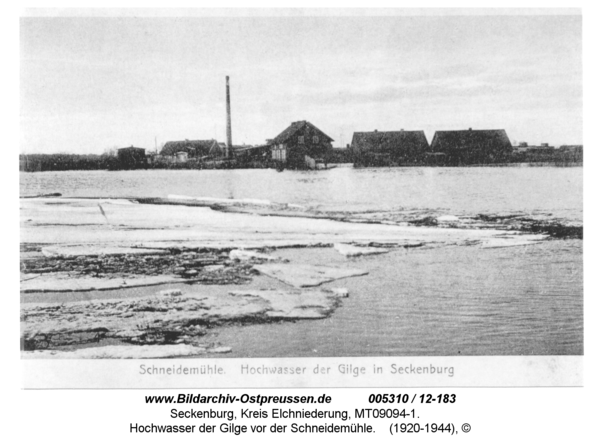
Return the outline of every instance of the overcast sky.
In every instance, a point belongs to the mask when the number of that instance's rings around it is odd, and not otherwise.
[[[510,140],[555,144],[582,143],[582,53],[580,16],[500,16],[323,17],[145,18],[23,18],[21,22],[21,152],[55,152],[100,153],[109,148],[133,145],[151,149],[169,140],[216,138],[225,142],[225,75],[231,76],[233,143],[257,144],[275,136],[293,121],[308,120],[335,139],[334,146],[350,143],[353,131],[424,130],[430,142],[436,130],[469,129],[506,129]]]

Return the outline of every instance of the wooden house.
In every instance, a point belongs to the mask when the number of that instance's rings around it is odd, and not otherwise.
[[[351,154],[355,166],[386,166],[408,164],[413,164],[422,160],[423,156],[429,149],[429,144],[423,131],[387,131],[381,132],[376,130],[371,132],[354,132],[350,148]]]
[[[437,131],[434,136],[431,145],[431,151],[446,154],[447,165],[479,164],[498,163],[507,162],[513,150],[513,148],[505,130],[473,130],[470,128],[467,130]]]
[[[316,169],[319,163],[327,163],[329,155],[332,149],[332,142],[334,140],[308,121],[298,121],[293,123],[276,137],[270,141],[271,157],[278,167],[294,169]]]

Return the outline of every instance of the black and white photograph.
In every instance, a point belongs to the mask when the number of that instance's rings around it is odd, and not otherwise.
[[[336,10],[315,14],[298,10],[172,14],[26,14],[20,18],[20,130],[19,159],[20,283],[20,354],[23,361],[68,360],[72,367],[91,359],[117,360],[264,361],[349,358],[367,363],[374,358],[439,358],[423,367],[430,375],[453,376],[442,358],[584,356],[583,247],[583,92],[582,17],[580,9],[504,11],[491,9],[410,11]],[[335,368],[352,376],[356,365]],[[245,370],[266,370],[263,363]]]

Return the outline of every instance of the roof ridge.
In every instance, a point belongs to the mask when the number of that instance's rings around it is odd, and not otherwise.
[[[438,130],[435,132],[487,132],[507,131],[504,129],[452,129],[450,130]]]
[[[382,131],[378,130],[370,131],[365,131],[353,132],[356,133],[401,133],[420,132],[424,132],[424,130],[407,130],[402,129],[402,130]]]
[[[330,142],[334,140],[313,124],[306,120],[302,120],[293,122],[284,130],[271,140],[271,144],[275,144],[280,143],[288,139],[296,134],[300,130],[305,126],[308,126],[314,130],[322,134],[327,137]]]

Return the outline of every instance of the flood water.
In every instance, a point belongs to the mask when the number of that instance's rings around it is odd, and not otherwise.
[[[370,270],[367,276],[335,281],[324,287],[348,287],[350,295],[329,319],[220,328],[216,339],[234,349],[229,357],[386,356],[425,355],[504,355],[583,354],[583,244],[581,240],[547,240],[535,245],[490,249],[461,246],[399,250],[383,255],[353,259],[352,265]],[[382,212],[422,211],[428,213],[473,216],[477,214],[526,214],[540,218],[581,225],[583,218],[583,168],[524,167],[498,168],[403,168],[359,169],[340,167],[334,170],[315,172],[277,172],[273,170],[187,171],[53,172],[21,174],[21,195],[59,192],[66,196],[97,197],[164,197],[169,194],[226,198],[259,198],[275,202],[300,204],[319,211]],[[343,264],[348,260],[331,249],[280,250],[275,253],[296,262]]]
[[[235,356],[329,356],[520,355],[564,355],[583,354],[583,302],[581,240],[549,241],[543,245],[490,249],[476,249],[465,247],[451,247],[428,250],[411,249],[373,257],[356,258],[352,265],[370,270],[367,276],[332,282],[323,287],[348,287],[351,295],[330,318],[320,321],[303,321],[279,324],[274,331],[271,325],[257,325],[243,328],[230,327],[219,332],[219,340],[234,348]],[[325,264],[342,264],[345,259],[329,249],[311,251],[304,259]],[[282,251],[281,255],[297,260],[295,251]]]
[[[279,173],[271,169],[206,170],[91,171],[20,173],[20,195],[60,192],[65,196],[96,197],[165,197],[169,194],[241,199],[246,198],[264,199],[280,203],[294,203],[325,211],[411,210],[418,209],[447,212],[456,215],[466,214],[519,212],[582,221],[583,189],[583,168],[529,167],[417,168],[375,168],[355,169],[351,167],[340,167],[326,171],[285,171]]]

